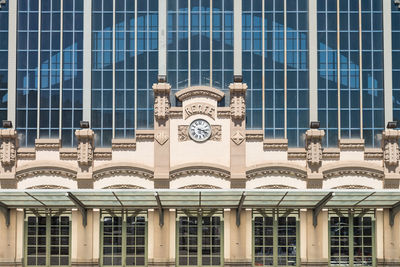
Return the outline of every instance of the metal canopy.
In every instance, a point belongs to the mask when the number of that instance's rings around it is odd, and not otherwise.
[[[240,209],[253,208],[302,208],[315,209],[327,195],[332,193],[332,197],[324,203],[323,208],[397,208],[396,204],[400,202],[400,191],[390,190],[275,190],[253,190],[233,189],[221,190],[217,189],[199,190],[173,190],[169,189],[139,190],[122,189],[118,190],[89,190],[85,189],[79,190],[10,190],[0,190],[0,202],[5,209],[16,208],[77,208],[77,202],[80,209],[89,209],[93,208],[106,209],[160,209],[179,209],[224,208]]]

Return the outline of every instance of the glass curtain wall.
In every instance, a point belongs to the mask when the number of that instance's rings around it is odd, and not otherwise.
[[[8,92],[8,3],[0,5],[0,121],[7,120],[7,114]]]
[[[253,213],[253,266],[299,266],[299,257],[300,253],[298,245],[299,229],[299,219],[297,211],[289,210],[266,210]]]
[[[254,0],[250,1],[242,0],[243,15],[242,20],[242,33],[243,81],[248,84],[246,120],[248,129],[264,129],[265,138],[287,138],[290,146],[304,146],[304,134],[308,126],[309,109],[308,100],[308,20],[307,16],[308,4],[306,0],[288,0],[284,1],[274,0]]]
[[[330,266],[375,266],[375,221],[373,212],[369,212],[365,210],[357,210],[353,212],[346,210],[335,210],[330,212],[329,218],[330,262]]]
[[[392,11],[391,16],[392,16],[391,20],[392,24],[392,60],[393,92],[393,120],[398,121],[400,120],[400,22],[399,24],[400,18],[400,9],[392,1]]]
[[[71,219],[69,214],[63,214],[60,212],[53,211],[50,213],[43,213],[37,212],[37,214],[28,214],[25,223],[25,266],[70,266],[70,247],[71,225]]]
[[[39,0],[25,1],[19,0],[18,5],[17,61],[17,96],[16,127],[20,134],[20,146],[34,146],[36,138],[63,138],[63,146],[71,146],[75,144],[73,135],[74,129],[77,129],[82,118],[82,82],[83,4],[82,0],[65,1],[61,0]],[[65,127],[65,132],[60,130]]]
[[[335,1],[319,0],[318,5],[318,91],[318,115],[321,122],[321,128],[325,130],[327,135],[324,142],[326,146],[336,146],[339,138],[364,138],[366,146],[373,147],[380,147],[380,133],[384,128],[383,71],[383,50],[382,1],[363,0]]]
[[[101,259],[100,266],[147,266],[147,256],[146,252],[147,242],[147,219],[146,214],[134,211],[126,211],[120,212],[116,211],[102,214],[101,227]]]
[[[225,93],[229,92],[228,86],[233,81],[233,0],[168,0],[168,31],[167,54],[168,81],[172,87],[172,102],[175,103],[174,94],[179,90],[191,86],[201,85],[214,87],[224,91]]]
[[[134,138],[136,128],[146,129],[153,127],[153,106],[154,98],[152,90],[152,84],[157,82],[158,66],[158,0],[137,1],[133,0],[115,0],[111,1],[105,0],[93,0],[92,21],[92,127],[96,134],[95,146],[111,146],[111,138]]]
[[[223,221],[222,212],[210,211],[202,211],[201,213],[188,211],[178,212],[177,221],[177,266],[223,266],[223,252],[222,248],[223,244]]]

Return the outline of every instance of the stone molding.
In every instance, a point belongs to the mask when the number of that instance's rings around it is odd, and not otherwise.
[[[112,139],[112,149],[115,150],[135,150],[136,148],[136,139],[124,139],[120,138],[122,139]]]
[[[226,117],[230,117],[231,114],[230,107],[217,107],[217,117],[219,118]]]
[[[35,139],[35,149],[38,150],[58,150],[61,146],[61,140],[59,139]]]
[[[110,148],[95,148],[94,153],[94,159],[97,160],[111,160],[112,158],[112,149]]]
[[[364,152],[364,159],[367,160],[383,160],[383,154],[384,154],[382,150],[378,148],[366,148]]]
[[[349,151],[360,150],[364,150],[365,146],[365,140],[363,139],[340,139],[339,142],[339,147],[341,151]]]
[[[217,89],[212,87],[202,86],[193,86],[181,90],[176,93],[175,95],[179,101],[184,101],[190,98],[198,96],[203,97],[207,97],[215,100],[218,101],[222,100],[222,99],[225,95],[223,92]]]
[[[0,152],[1,162],[4,168],[5,167],[13,167],[16,165],[17,157],[17,148],[18,146],[17,131],[13,129],[1,129],[0,132],[0,145],[1,147]]]
[[[370,190],[368,189],[373,189],[373,188],[365,186],[359,185],[354,185],[348,184],[350,185],[344,185],[332,188],[333,189],[343,189],[347,190],[360,189],[365,189]]]
[[[120,184],[116,185],[113,185],[102,188],[104,189],[145,189],[145,188],[138,186],[127,184]]]
[[[20,159],[25,159],[23,160],[31,159],[29,160],[35,159],[36,155],[35,148],[21,147],[17,149],[17,158]]]
[[[231,139],[236,145],[240,145],[245,139],[245,134],[238,130],[236,131],[232,134]]]
[[[124,162],[105,164],[94,168],[93,173],[93,180],[97,180],[111,176],[115,175],[136,176],[150,180],[154,178],[154,173],[151,168],[146,166]]]
[[[139,141],[153,141],[154,139],[154,130],[136,130],[136,140]]]
[[[17,167],[16,176],[17,180],[20,180],[37,176],[41,175],[50,176],[59,176],[61,177],[75,180],[77,177],[77,169],[73,167],[68,164],[63,163],[54,161],[34,161],[36,162],[31,162],[22,166]]]
[[[307,151],[303,148],[288,148],[288,160],[305,160],[307,156]]]
[[[60,154],[60,159],[63,160],[77,160],[77,149],[75,148],[60,148],[59,152]]]
[[[259,177],[282,175],[305,180],[307,177],[307,169],[293,164],[275,163],[268,163],[270,164],[257,165],[249,167],[245,174],[248,179],[261,178]]]
[[[173,180],[181,177],[195,175],[212,175],[212,176],[228,180],[230,177],[230,173],[229,169],[223,166],[212,164],[202,165],[204,164],[183,164],[185,165],[180,165],[175,167],[170,170],[170,179]]]
[[[177,118],[183,118],[183,108],[181,107],[170,107],[170,112],[169,110],[170,117]]]
[[[190,141],[191,139],[189,135],[189,125],[178,125],[178,141],[181,142]],[[207,140],[212,141],[221,141],[222,130],[222,126],[220,125],[211,125],[211,135],[209,139]]]
[[[322,155],[322,159],[325,160],[339,160],[340,158],[340,149],[338,148],[323,148]]]
[[[384,162],[386,166],[397,166],[399,163],[400,154],[399,151],[399,146],[398,142],[400,137],[400,130],[390,129],[385,129],[382,133],[382,146]]]
[[[167,132],[165,131],[159,131],[154,137],[157,142],[162,146],[163,145],[169,140],[169,136]]]
[[[164,120],[168,118],[169,116],[170,103],[169,98],[171,88],[170,84],[166,83],[154,83],[152,89],[153,87],[154,95],[154,115],[155,119],[160,120]]]
[[[94,134],[93,130],[89,129],[80,129],[82,130],[77,130],[76,129],[75,134],[78,140],[77,157],[78,163],[83,166],[91,166],[94,159]]]
[[[370,163],[364,162],[353,162],[349,161],[349,162],[342,163],[330,164],[321,168],[321,172],[323,173],[323,178],[328,179],[342,176],[346,176],[350,175],[355,176],[361,176],[368,177],[376,179],[384,179],[384,173],[383,168]]]
[[[263,141],[264,137],[264,135],[263,130],[246,130],[246,140],[249,141]]]
[[[307,156],[306,156],[308,164],[312,166],[316,166],[321,164],[323,155],[322,154],[322,140],[325,135],[325,134],[324,130],[314,129],[310,129],[306,131],[306,150]]]
[[[247,84],[243,83],[232,83],[229,85],[230,93],[230,100],[231,118],[235,120],[243,120],[245,116],[246,112],[246,106],[245,99],[247,87]]]
[[[219,187],[207,184],[192,184],[194,185],[190,185],[184,186],[178,189],[222,189]]]
[[[264,150],[282,150],[286,151],[288,148],[288,140],[286,139],[264,139],[263,144],[263,145]]]
[[[51,190],[54,189],[69,189],[69,188],[62,186],[53,185],[49,185],[45,184],[47,185],[38,185],[26,188],[27,189],[47,189],[45,190],[49,189]]]
[[[274,185],[270,185],[260,186],[255,189],[290,189],[288,190],[292,189],[296,189],[295,187],[287,186],[288,185],[272,184]]]

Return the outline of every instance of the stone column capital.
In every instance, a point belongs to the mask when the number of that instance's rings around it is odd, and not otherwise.
[[[156,120],[165,120],[169,117],[170,103],[169,94],[170,96],[171,85],[168,83],[154,83],[152,89],[153,87],[154,95],[154,116]]]
[[[230,103],[231,115],[232,119],[237,120],[244,120],[245,116],[246,108],[245,99],[247,87],[247,84],[243,83],[231,83],[229,87],[230,91],[230,96],[231,100]]]

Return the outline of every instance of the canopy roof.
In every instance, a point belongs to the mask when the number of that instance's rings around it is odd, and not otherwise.
[[[326,208],[394,208],[400,201],[400,190],[394,190],[278,190],[240,190],[236,189],[222,190],[213,189],[205,190],[173,190],[169,189],[139,190],[122,189],[118,190],[0,190],[0,205],[4,208],[72,208],[79,206],[86,209],[95,208],[120,209],[122,208],[137,209],[169,208],[173,209],[208,208],[250,208],[315,208],[322,205]]]

